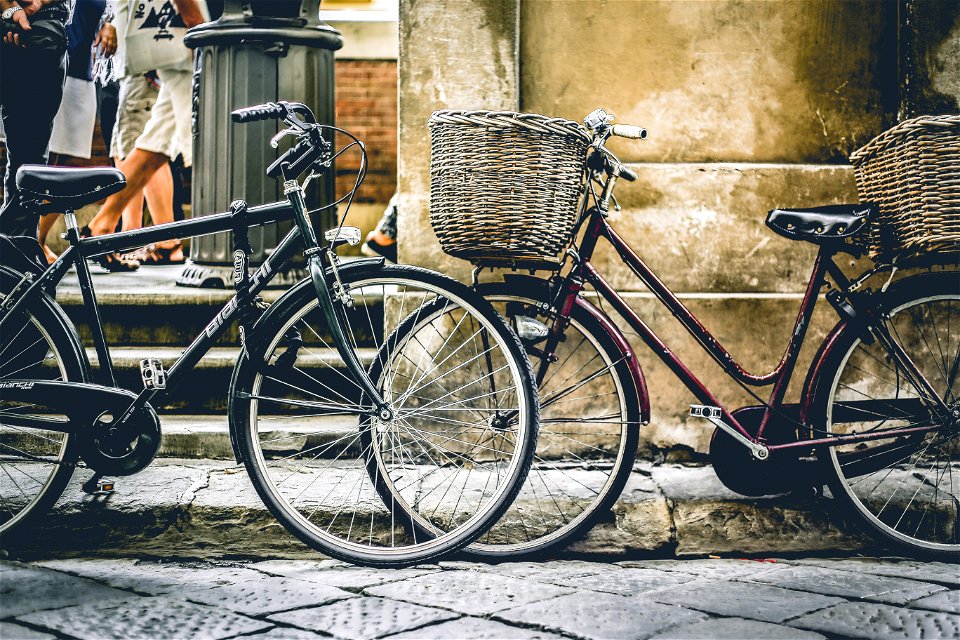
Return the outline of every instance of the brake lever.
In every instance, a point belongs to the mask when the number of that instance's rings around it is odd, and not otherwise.
[[[288,128],[281,131],[273,137],[270,141],[270,146],[275,149],[278,148],[279,144],[282,139],[288,135],[298,135],[300,132],[292,128]]]

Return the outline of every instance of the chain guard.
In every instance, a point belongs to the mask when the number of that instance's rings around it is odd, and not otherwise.
[[[742,495],[753,497],[784,493],[814,484],[809,470],[799,457],[799,449],[772,452],[766,461],[756,460],[748,449],[731,436],[719,429],[715,429],[710,442],[709,453],[716,475],[727,488]],[[733,417],[753,435],[758,430],[764,407],[745,407],[732,413]],[[768,437],[767,444],[781,444],[795,440],[791,430],[784,425],[772,423],[765,432]]]

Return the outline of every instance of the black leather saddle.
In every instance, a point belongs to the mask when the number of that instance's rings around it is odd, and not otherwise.
[[[775,209],[770,211],[766,220],[767,226],[778,234],[790,239],[803,240],[820,245],[839,243],[863,230],[864,226],[870,218],[877,215],[878,207],[874,203],[831,205],[811,208],[793,209]]]
[[[24,165],[17,172],[16,183],[22,197],[33,200],[46,200],[61,210],[73,210],[103,199],[123,189],[126,185],[126,179],[122,172],[111,167],[77,168],[55,167],[40,165]]]

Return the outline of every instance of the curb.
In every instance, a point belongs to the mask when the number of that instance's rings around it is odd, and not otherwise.
[[[111,496],[87,496],[78,489],[89,473],[80,469],[56,507],[17,541],[4,540],[7,550],[18,556],[137,556],[212,558],[256,556],[308,558],[321,556],[291,536],[262,505],[243,468],[227,461],[163,459],[134,477],[119,479],[117,491]],[[682,557],[727,554],[757,555],[820,552],[850,552],[872,545],[851,523],[843,523],[830,499],[793,497],[743,498],[724,489],[710,467],[638,466],[612,513],[580,540],[554,553],[556,557],[588,556],[611,561],[642,557]]]

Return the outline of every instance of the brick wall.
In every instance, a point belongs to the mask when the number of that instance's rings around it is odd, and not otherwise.
[[[365,143],[369,162],[367,176],[357,195],[357,201],[361,203],[386,203],[396,190],[397,160],[397,123],[398,105],[396,61],[366,60],[339,60],[336,69],[336,126],[351,132]],[[359,154],[347,152],[337,160],[337,196],[347,192],[353,184],[359,163]]]
[[[362,140],[367,148],[369,163],[367,176],[357,196],[357,203],[386,204],[396,188],[397,154],[397,61],[363,60],[340,60],[336,62],[337,125],[351,132]],[[337,168],[337,194],[342,195],[352,187],[359,161],[359,155],[348,152],[340,157]],[[70,159],[62,164],[73,166],[100,166],[110,164],[98,126],[94,136],[92,156],[90,160]],[[0,176],[6,170],[5,146],[0,142]]]

